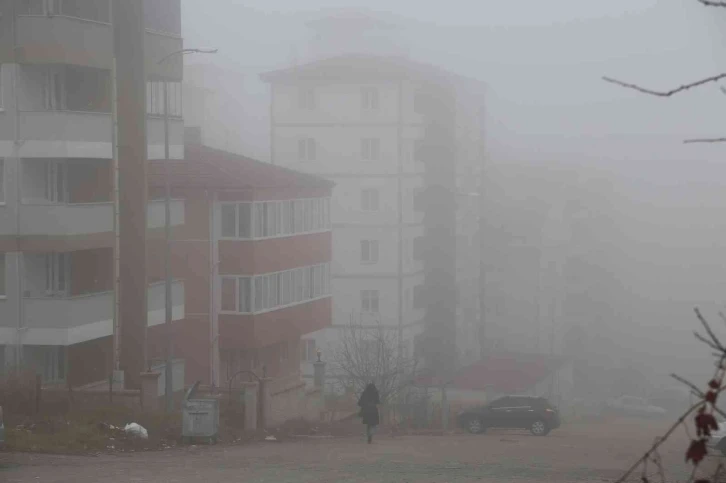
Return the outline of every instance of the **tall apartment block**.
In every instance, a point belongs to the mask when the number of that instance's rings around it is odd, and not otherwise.
[[[113,354],[114,283],[113,268],[114,223],[112,160],[112,98],[113,36],[110,0],[0,0],[0,367],[21,366],[35,368],[46,382],[64,381],[75,386],[109,377]],[[147,81],[147,127],[148,157],[152,159],[164,156],[163,102],[160,79],[170,80],[170,140],[172,157],[183,158],[183,123],[181,115],[181,59],[172,59],[161,67],[156,63],[165,56],[182,48],[180,0],[146,0],[144,4],[144,50]],[[148,325],[164,323],[164,284],[152,278],[148,287]],[[150,237],[163,234],[165,214],[163,202],[149,202],[147,220]],[[184,283],[175,280],[172,290],[174,320],[184,318]],[[176,226],[184,223],[184,204],[176,200],[172,205],[171,222]]]
[[[397,57],[356,54],[337,56],[262,75],[271,86],[272,163],[333,179],[336,185],[331,204],[333,235],[332,285],[333,297],[333,326],[306,336],[308,348],[318,346],[330,357],[343,328],[352,322],[358,324],[380,323],[386,330],[398,331],[404,355],[422,354],[433,367],[459,359],[470,360],[478,357],[479,200],[477,196],[482,164],[482,136],[483,90],[480,83],[463,79],[441,69]],[[303,374],[312,374],[311,361],[301,361]]]

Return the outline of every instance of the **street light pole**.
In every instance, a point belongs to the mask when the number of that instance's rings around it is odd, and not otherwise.
[[[165,318],[166,340],[165,383],[165,408],[167,412],[173,412],[173,373],[172,369],[173,355],[172,300],[171,248],[171,223],[170,216],[171,186],[169,165],[170,159],[169,124],[169,109],[168,80],[165,75],[163,82],[164,112],[164,171],[163,169],[165,196],[165,250],[164,254],[165,276]],[[182,55],[194,53],[204,53],[211,54],[216,53],[218,49],[184,49],[168,54],[156,63],[160,65],[167,60],[176,55]]]

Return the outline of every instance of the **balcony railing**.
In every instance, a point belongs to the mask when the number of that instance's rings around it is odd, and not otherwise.
[[[63,64],[80,65],[111,70],[113,54],[113,35],[111,23],[63,15],[19,15],[17,19],[17,50],[22,62],[37,64]],[[165,66],[158,66],[157,61],[166,55],[184,48],[181,36],[147,29],[144,40],[145,64],[147,75],[156,77],[164,73],[175,79],[182,79],[182,62],[170,62]]]
[[[49,111],[20,111],[18,122],[18,137],[23,143],[20,149],[22,157],[93,158],[111,159],[112,149],[111,114],[105,112]],[[148,155],[150,159],[161,159],[164,154],[164,122],[162,117],[148,115],[147,120],[147,133]],[[183,154],[183,119],[174,116],[170,121],[170,153],[172,158],[180,158]],[[11,140],[14,132],[14,120],[8,116],[0,116],[0,140]]]
[[[77,296],[39,297],[25,298],[24,309],[24,327],[27,333],[24,338],[24,344],[53,345],[68,345],[112,335],[113,292],[102,292]],[[161,282],[150,284],[148,291],[148,325],[153,326],[164,322],[165,294],[165,284]],[[183,281],[175,280],[172,286],[173,321],[184,318],[184,305],[185,293]]]
[[[72,204],[25,204],[21,205],[19,224],[20,236],[69,236],[113,232],[113,206],[111,202],[104,203]],[[147,210],[147,227],[151,229],[162,228],[165,224],[165,209],[163,201],[150,201]],[[171,200],[171,226],[183,225],[185,221],[185,206],[183,200]]]

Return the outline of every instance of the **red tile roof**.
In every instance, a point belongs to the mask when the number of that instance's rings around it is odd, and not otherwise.
[[[447,386],[453,389],[476,391],[482,391],[489,390],[497,393],[514,394],[526,391],[545,379],[549,375],[560,368],[564,362],[562,358],[537,354],[511,353],[501,353],[492,355],[484,359],[465,367],[458,371]],[[417,385],[434,387],[441,385],[441,379],[434,376],[424,376],[417,381]]]
[[[294,187],[319,187],[332,189],[334,183],[326,179],[263,162],[247,157],[200,145],[186,145],[185,150],[185,160],[168,160],[168,167],[164,167],[165,160],[153,160],[149,161],[148,177],[149,185],[153,187],[163,187],[165,168],[169,169],[172,186],[179,187],[230,189],[256,189]]]

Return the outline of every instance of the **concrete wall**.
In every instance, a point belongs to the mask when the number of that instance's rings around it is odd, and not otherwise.
[[[324,409],[324,403],[323,396],[321,391],[307,389],[305,384],[297,373],[288,377],[272,380],[266,383],[267,403],[265,409],[266,426],[275,426],[293,419],[302,419],[319,422],[321,413]]]

